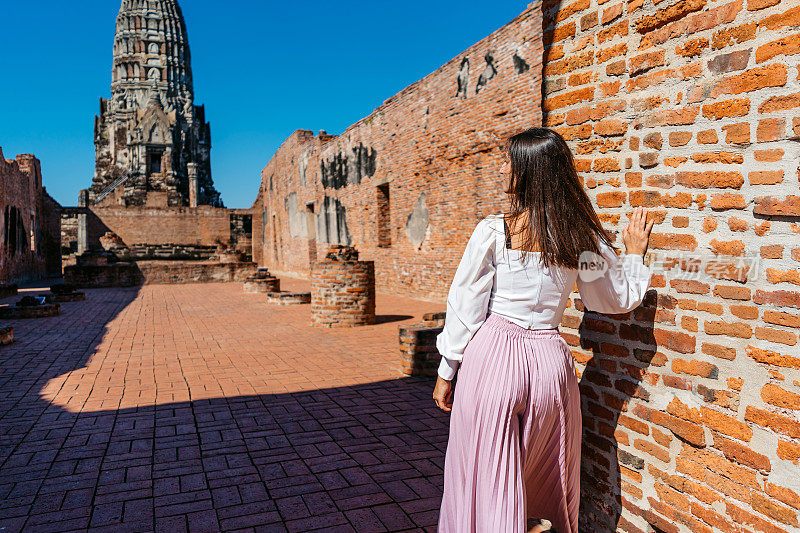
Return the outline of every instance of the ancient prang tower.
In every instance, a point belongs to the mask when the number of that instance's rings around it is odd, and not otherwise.
[[[100,100],[100,116],[95,118],[96,171],[86,202],[92,204],[136,206],[157,204],[168,206],[222,205],[219,194],[213,186],[210,164],[210,126],[205,120],[203,106],[195,106],[189,48],[185,24],[177,0],[123,0],[117,17],[113,51],[111,98]]]

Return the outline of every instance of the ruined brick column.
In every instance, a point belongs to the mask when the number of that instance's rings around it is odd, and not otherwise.
[[[187,163],[187,172],[189,180],[189,207],[197,207],[198,205],[199,188],[198,183],[197,163]]]
[[[243,289],[245,293],[265,293],[280,292],[280,279],[270,274],[266,267],[262,267],[257,269],[255,274],[246,278],[243,285]]]
[[[311,322],[313,326],[330,327],[349,327],[375,323],[375,284],[374,261],[358,261],[355,249],[351,247],[334,246],[323,261],[311,262]]]
[[[89,247],[88,240],[88,219],[86,211],[84,210],[78,214],[77,243],[77,256],[87,251]],[[79,191],[79,198],[78,203],[79,207],[86,208],[88,205],[89,191],[84,189]]]
[[[410,376],[418,376],[434,378],[438,375],[438,367],[441,361],[441,356],[436,346],[436,338],[443,330],[446,314],[443,310],[442,312],[424,314],[421,322],[409,325],[402,325],[398,327],[401,358],[401,370],[403,374]]]

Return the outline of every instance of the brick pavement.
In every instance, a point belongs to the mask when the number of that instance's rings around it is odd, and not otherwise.
[[[400,376],[397,324],[417,321],[424,312],[442,309],[440,304],[377,294],[377,312],[382,323],[347,330],[311,328],[309,306],[286,307],[264,303],[261,295],[243,294],[239,283],[87,290],[87,302],[62,304],[62,317],[13,321],[18,341],[0,351],[0,531],[66,531],[70,530],[161,531],[434,531],[441,497],[442,469],[449,417],[431,401],[432,382]],[[306,281],[282,278],[282,287],[291,291],[307,287]]]

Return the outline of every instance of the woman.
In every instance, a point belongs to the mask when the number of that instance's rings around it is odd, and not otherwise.
[[[469,239],[449,291],[444,329],[436,339],[442,358],[433,397],[440,408],[452,412],[444,469],[444,490],[438,525],[439,533],[524,533],[528,518],[548,520],[559,533],[577,533],[580,490],[581,409],[578,383],[571,351],[557,329],[575,284],[587,309],[603,313],[623,313],[640,305],[650,282],[651,271],[643,262],[653,223],[641,208],[635,209],[621,236],[627,252],[620,259],[579,180],[569,146],[559,134],[547,128],[532,128],[509,138],[501,174],[505,175],[504,191],[510,195],[510,213],[489,216],[480,221]],[[452,404],[450,400],[455,373],[459,374]],[[544,531],[541,522],[529,531]]]

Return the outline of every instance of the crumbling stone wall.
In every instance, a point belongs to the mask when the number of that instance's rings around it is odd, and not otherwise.
[[[375,261],[377,290],[390,290],[403,294],[432,298],[444,297],[466,241],[480,218],[501,211],[499,143],[511,132],[540,124],[541,60],[541,11],[531,7],[498,31],[468,49],[431,74],[392,97],[370,114],[338,136],[298,129],[283,144],[262,171],[262,185],[254,211],[262,212],[258,250],[259,262],[276,271],[289,271],[309,275],[309,265],[324,254],[330,244],[356,245],[363,258]]]
[[[6,160],[0,147],[0,283],[23,281],[39,279],[47,275],[60,273],[60,252],[58,246],[60,239],[59,206],[46,192],[42,184],[42,177],[40,163],[32,154],[20,154],[13,160]]]
[[[652,293],[641,308],[619,317],[585,313],[577,294],[561,325],[580,367],[584,414],[583,525],[601,530],[644,531],[798,531],[800,435],[800,364],[797,329],[800,324],[800,198],[798,188],[800,86],[798,82],[800,3],[774,0],[547,0],[544,4],[544,122],[569,139],[586,186],[608,228],[620,232],[634,206],[646,206],[655,220],[649,256],[655,270]]]

